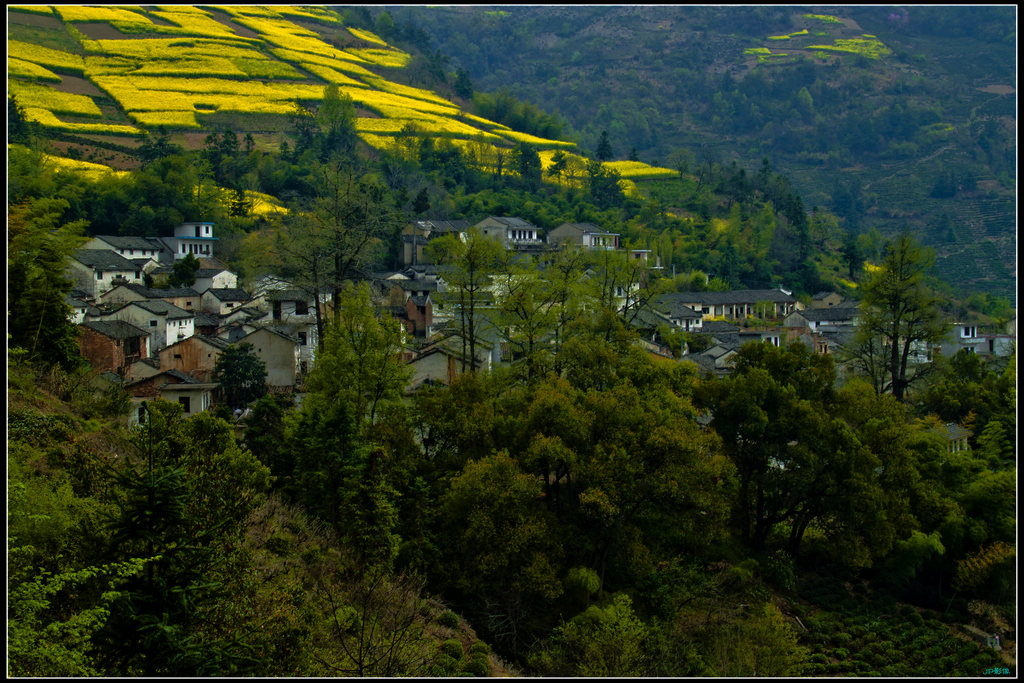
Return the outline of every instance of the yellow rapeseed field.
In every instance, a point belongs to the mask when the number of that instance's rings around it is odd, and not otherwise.
[[[84,73],[85,64],[82,56],[15,40],[8,40],[8,53],[9,57],[20,59],[51,69],[68,72],[80,75]]]
[[[11,77],[54,82],[61,82],[61,77],[44,67],[31,62],[12,57],[8,57],[8,75]]]

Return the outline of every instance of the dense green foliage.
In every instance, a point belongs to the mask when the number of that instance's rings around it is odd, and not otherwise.
[[[641,160],[666,165],[681,151],[710,157],[722,164],[766,157],[787,175],[810,205],[831,210],[847,230],[862,234],[876,228],[889,237],[908,227],[937,252],[937,274],[959,289],[977,288],[1015,300],[1012,286],[1016,144],[1014,139],[1015,19],[1010,7],[917,7],[896,12],[872,6],[833,8],[837,21],[825,23],[787,6],[741,7],[508,7],[499,13],[472,7],[410,7],[393,10],[396,22],[416,23],[472,80],[477,91],[502,91],[518,99],[539,103],[560,122],[563,135],[595,153],[606,139],[618,160],[634,149]],[[808,46],[848,39],[864,40],[867,33],[892,51],[876,59],[859,54],[808,50]],[[995,239],[998,249],[979,249],[978,241]],[[751,48],[779,54],[760,60]]]
[[[805,297],[846,278],[883,290],[860,266],[865,257],[891,272],[896,243],[841,227],[834,213],[806,210],[799,191],[765,160],[751,170],[705,155],[679,154],[677,178],[643,184],[641,196],[623,192],[615,173],[595,161],[581,172],[581,185],[542,174],[533,148],[520,144],[497,171],[451,143],[412,132],[394,150],[373,153],[350,138],[350,104],[338,97],[319,112],[297,112],[295,130],[279,152],[259,151],[228,129],[209,136],[201,150],[185,151],[158,134],[138,149],[139,169],[93,181],[42,165],[38,138],[9,150],[9,272],[19,276],[11,309],[8,396],[9,671],[13,676],[477,676],[520,671],[532,675],[622,676],[977,675],[1002,660],[965,636],[965,624],[1010,636],[1015,618],[1015,364],[962,355],[937,361],[933,371],[897,397],[866,377],[839,377],[834,360],[798,345],[744,345],[728,378],[703,377],[694,364],[648,355],[630,324],[656,292],[788,284]],[[275,272],[333,306],[318,321],[320,346],[301,398],[261,395],[259,363],[244,348],[230,347],[216,369],[231,406],[251,406],[249,416],[235,425],[206,413],[185,420],[177,404],[147,402],[143,425],[126,428],[127,396],[82,366],[61,299],[70,288],[57,266],[78,243],[83,221],[91,234],[165,234],[180,221],[199,217],[218,223],[220,255],[248,277]],[[512,259],[481,236],[435,240],[432,250],[452,287],[438,302],[457,305],[464,360],[450,386],[426,385],[406,394],[410,372],[402,361],[403,329],[376,313],[369,289],[351,284],[362,273],[396,263],[402,222],[424,206],[444,217],[521,216],[544,228],[585,220],[622,235],[625,246],[650,248],[665,268],[658,278],[615,252],[562,251],[539,266]],[[416,26],[350,7],[348,21],[424,47],[416,61],[424,78],[445,79],[444,61]],[[263,191],[288,204],[287,218],[255,217],[244,202],[213,202],[214,186]],[[493,326],[514,357],[511,367],[483,371],[475,344],[483,328]],[[972,428],[971,449],[950,453],[941,426],[949,421]],[[540,134],[551,122],[503,95],[510,115]],[[902,293],[930,294],[915,273]],[[624,148],[609,127],[612,150]]]

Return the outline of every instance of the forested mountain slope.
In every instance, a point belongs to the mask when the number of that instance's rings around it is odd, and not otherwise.
[[[564,119],[565,134],[593,151],[602,131],[608,131],[616,158],[625,158],[633,149],[641,160],[668,165],[688,160],[690,167],[709,159],[755,169],[763,157],[792,180],[808,206],[832,210],[852,229],[864,233],[876,228],[887,237],[907,227],[937,251],[938,276],[1015,298],[1016,19],[1013,7],[786,7],[562,6],[558,7],[408,7],[392,9],[396,18],[409,18],[424,29],[456,67],[466,70],[478,90],[492,92],[502,88]]]

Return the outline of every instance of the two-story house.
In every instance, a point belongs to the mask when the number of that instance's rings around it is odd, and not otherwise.
[[[149,331],[124,321],[112,320],[110,321],[88,321],[80,324],[78,341],[80,353],[89,363],[93,370],[112,372],[125,378],[131,365],[149,356]]]
[[[477,223],[474,227],[487,237],[498,241],[505,249],[520,250],[537,250],[543,248],[544,244],[540,228],[523,219],[515,217],[504,217],[490,216]]]
[[[202,382],[211,382],[217,360],[220,354],[229,344],[228,340],[214,337],[197,334],[167,346],[158,352],[159,367],[163,369],[173,369],[187,374]]]
[[[459,235],[463,239],[470,225],[468,221],[462,220],[441,220],[433,219],[413,221],[404,228],[401,235],[402,243],[402,249],[401,264],[407,266],[429,264],[431,260],[426,248],[430,241],[441,236],[453,234]]]
[[[747,317],[772,318],[783,318],[801,307],[792,295],[780,289],[687,292],[680,302],[701,313],[704,318],[716,318],[739,319]]]
[[[619,246],[619,234],[606,231],[591,223],[563,223],[547,233],[547,241],[549,245],[554,246],[570,245],[580,247],[584,249],[598,249],[617,250]]]
[[[192,336],[194,332],[194,314],[159,299],[145,299],[124,304],[118,308],[102,314],[103,320],[122,320],[149,331],[151,352],[154,353],[160,349]]]
[[[77,288],[94,300],[115,286],[124,283],[143,284],[143,272],[142,268],[114,251],[106,249],[83,249],[77,251],[68,259],[67,272]]]
[[[236,288],[209,288],[201,294],[200,304],[203,311],[223,316],[238,308],[242,307],[252,299],[244,289]]]
[[[217,239],[214,235],[214,224],[210,222],[189,222],[175,228],[174,237],[164,240],[169,245],[173,245],[174,259],[179,260],[191,255],[197,258],[213,258],[213,244]]]
[[[822,332],[839,329],[847,329],[855,327],[859,314],[859,309],[852,307],[836,307],[834,308],[813,308],[794,311],[784,318],[783,325],[788,328],[806,328],[813,332]]]

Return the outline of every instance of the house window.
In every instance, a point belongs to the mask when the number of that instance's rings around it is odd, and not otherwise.
[[[137,279],[141,277],[140,271],[135,271],[135,278]]]
[[[158,323],[157,320],[150,320],[149,323],[149,327],[153,327],[153,328],[157,327]]]
[[[96,271],[96,279],[98,280],[102,280],[102,271]]]
[[[304,315],[308,314],[308,304],[304,301],[296,301],[295,306],[295,311],[296,315]]]
[[[182,358],[182,354],[178,353],[176,353],[172,356],[176,359],[180,359]]]
[[[140,404],[138,407],[138,424],[144,424],[146,420],[145,421],[146,413],[146,407]]]
[[[178,397],[178,402],[182,405],[185,414],[190,414],[190,397]]]
[[[300,345],[304,345],[303,346],[307,345],[307,336],[305,332],[299,332],[298,335],[300,343]]]

